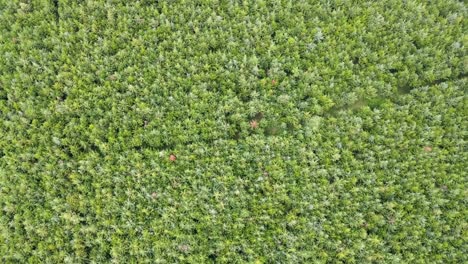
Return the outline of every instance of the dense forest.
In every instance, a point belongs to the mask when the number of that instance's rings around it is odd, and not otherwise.
[[[467,261],[468,212],[467,205],[467,69],[467,7],[463,0],[393,0],[377,1],[335,0],[133,0],[0,0],[0,263],[428,263],[463,263]]]

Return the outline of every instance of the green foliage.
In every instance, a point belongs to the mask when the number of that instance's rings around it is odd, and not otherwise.
[[[462,1],[447,0],[425,1],[306,1],[264,0],[252,1],[216,0],[194,1],[0,0],[0,199],[0,262],[5,263],[440,263],[466,263],[467,212],[466,140],[468,104],[466,95],[468,60],[466,56],[467,37],[466,6]]]

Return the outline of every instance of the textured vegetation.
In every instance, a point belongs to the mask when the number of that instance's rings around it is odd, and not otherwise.
[[[467,9],[463,1],[447,0],[422,1],[276,0],[202,0],[140,1],[0,0],[0,263],[442,263],[466,263],[468,229],[466,140],[468,104],[466,95],[468,60],[466,56]]]

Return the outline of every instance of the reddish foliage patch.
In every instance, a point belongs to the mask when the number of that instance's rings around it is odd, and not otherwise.
[[[425,146],[424,149],[425,152],[431,152],[432,151],[432,147],[428,146]]]
[[[254,120],[250,121],[250,127],[254,129],[258,128],[259,125],[258,121]]]

